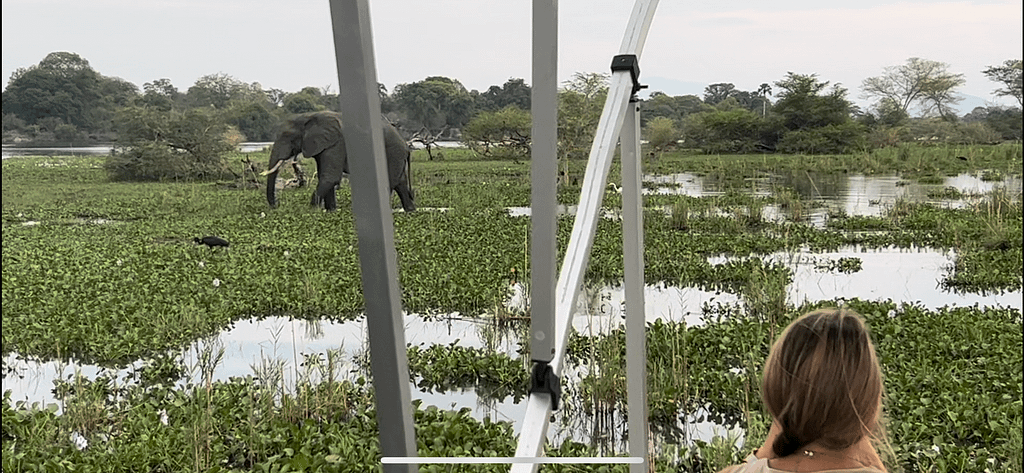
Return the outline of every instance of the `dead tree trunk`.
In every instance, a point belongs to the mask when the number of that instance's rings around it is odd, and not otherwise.
[[[436,141],[448,130],[448,126],[445,126],[442,130],[435,134],[433,134],[425,127],[423,127],[413,135],[409,142],[410,144],[418,142],[422,144],[428,153],[428,159],[432,161],[434,160],[434,156],[432,152],[432,148],[437,147]],[[439,151],[438,160],[441,160],[442,155]]]

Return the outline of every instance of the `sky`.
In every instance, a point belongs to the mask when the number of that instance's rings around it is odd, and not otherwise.
[[[1020,0],[961,1],[789,0],[776,1],[734,0],[693,2],[666,0],[659,3],[640,62],[641,82],[670,95],[698,94],[710,83],[731,82],[740,90],[756,90],[760,83],[779,81],[789,72],[818,74],[821,79],[847,87],[854,102],[869,103],[860,96],[860,82],[914,56],[950,64],[950,72],[963,73],[967,82],[959,91],[973,97],[969,103],[1017,104],[1014,99],[998,98],[991,92],[999,86],[980,73],[986,67],[1022,57],[1022,8]],[[54,50],[78,53],[103,75],[123,78],[138,85],[166,77],[183,93],[201,76],[224,72],[242,81],[291,92],[310,86],[338,91],[328,1],[199,0],[2,0],[3,87],[17,68],[33,66]],[[470,89],[483,90],[516,77],[531,82],[531,2],[522,0],[369,0],[378,78],[391,91],[395,85],[440,75],[457,79]],[[561,0],[559,7],[558,78],[567,80],[576,72],[608,72],[611,59],[617,53],[634,2],[627,0]]]

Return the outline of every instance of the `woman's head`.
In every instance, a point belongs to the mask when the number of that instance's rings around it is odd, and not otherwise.
[[[813,311],[799,318],[787,327],[772,348],[765,366],[762,395],[769,412],[781,428],[781,433],[772,446],[776,456],[786,456],[814,441],[826,448],[841,449],[848,447],[875,430],[878,424],[883,388],[881,372],[866,326],[858,314],[850,310],[830,308]]]

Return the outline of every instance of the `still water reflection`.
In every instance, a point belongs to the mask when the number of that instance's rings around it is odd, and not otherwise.
[[[812,221],[823,218],[829,210],[840,210],[849,215],[868,216],[878,216],[898,201],[925,202],[943,206],[959,207],[999,187],[1013,197],[1022,193],[1022,176],[1008,176],[992,181],[984,181],[979,174],[964,174],[944,177],[942,183],[928,184],[904,180],[895,175],[849,175],[798,173],[789,175],[777,175],[749,180],[749,186],[741,190],[752,195],[765,197],[772,195],[781,188],[793,189],[802,199],[823,203],[820,208],[810,210],[809,217]],[[643,180],[649,184],[644,193],[653,194],[673,194],[701,197],[724,195],[728,190],[736,190],[735,182],[726,182],[719,178],[686,173],[666,175],[646,175]],[[954,188],[966,197],[961,199],[933,198],[928,195],[948,188]]]

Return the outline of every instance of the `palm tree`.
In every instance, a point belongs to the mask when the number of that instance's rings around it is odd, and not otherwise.
[[[766,97],[772,94],[771,90],[771,86],[767,83],[763,83],[758,87],[757,93],[762,99],[763,110],[762,117],[764,118],[766,114],[766,106],[768,101]]]

